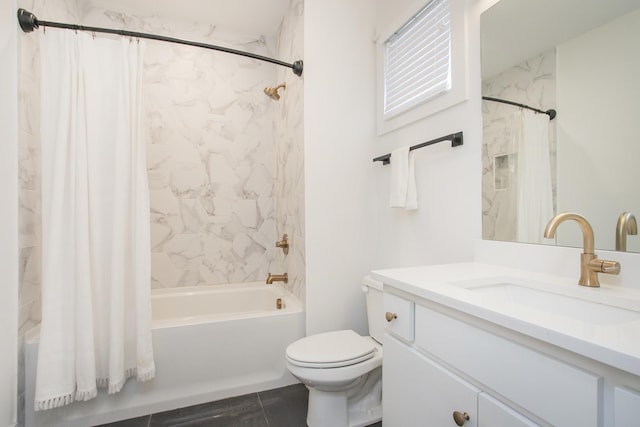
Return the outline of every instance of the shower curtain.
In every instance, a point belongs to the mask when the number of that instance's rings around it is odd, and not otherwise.
[[[66,30],[49,29],[39,34],[42,68],[41,91],[42,197],[42,315],[36,385],[35,410],[44,410],[95,397],[98,387],[106,387],[109,393],[119,392],[128,377],[136,376],[139,381],[149,380],[155,375],[150,326],[150,241],[149,198],[144,150],[141,97],[141,80],[144,43],[123,39],[94,38],[90,35]]]
[[[544,231],[547,222],[554,216],[550,159],[549,130],[549,116],[528,110],[521,110],[514,121],[516,128],[512,134],[514,139],[514,144],[517,148],[517,242],[542,243]]]

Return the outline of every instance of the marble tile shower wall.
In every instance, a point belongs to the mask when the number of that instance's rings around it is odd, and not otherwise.
[[[18,350],[18,425],[24,425],[24,336],[26,331],[40,323],[40,255],[41,251],[40,192],[41,187],[40,176],[40,65],[37,33],[20,33],[18,37],[19,72],[18,77],[19,107],[19,216],[20,272]],[[78,22],[78,12],[76,0],[18,0],[17,6],[31,11],[41,19]]]
[[[483,142],[482,151],[483,173],[483,239],[509,241],[516,241],[516,189],[515,174],[508,173],[508,165],[504,164],[501,176],[499,156],[506,156],[515,161],[510,140],[512,122],[511,118],[518,107],[487,101],[483,101]],[[528,60],[482,82],[482,95],[514,101],[545,110],[556,107],[556,54],[554,49]],[[556,142],[555,121],[551,121],[550,138],[552,181],[554,200],[556,192]]]
[[[279,68],[275,83],[287,82],[286,90],[281,91],[282,96],[280,100],[272,103],[276,116],[274,122],[274,131],[276,138],[277,179],[275,191],[276,211],[276,224],[278,237],[288,233],[290,244],[289,255],[285,255],[279,249],[276,253],[277,272],[288,272],[289,278],[288,289],[302,301],[305,302],[305,242],[304,227],[305,221],[304,200],[304,159],[303,120],[304,116],[303,93],[303,78],[297,76],[287,69]],[[280,28],[278,40],[278,58],[289,61],[303,59],[304,25],[303,21],[304,7],[303,0],[292,0],[287,14],[284,18]]]
[[[242,57],[190,47],[160,42],[147,41],[143,85],[147,122],[147,155],[151,205],[152,288],[244,282],[264,279],[269,271],[275,271],[276,226],[274,196],[276,165],[271,100],[263,94],[263,87],[273,85],[276,73],[273,65]],[[83,22],[88,25],[112,27],[159,34],[226,46],[267,56],[274,56],[275,41],[261,36],[223,33],[214,26],[151,16],[127,15],[107,10],[93,9],[85,12]]]

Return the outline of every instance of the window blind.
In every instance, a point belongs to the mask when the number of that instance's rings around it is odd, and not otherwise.
[[[449,0],[433,0],[390,37],[385,43],[384,110],[384,117],[388,118],[435,97],[451,88],[451,68],[450,53],[451,45]]]

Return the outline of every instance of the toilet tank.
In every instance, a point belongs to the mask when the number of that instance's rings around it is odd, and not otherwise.
[[[377,341],[382,344],[385,325],[383,306],[383,284],[380,282],[373,279],[369,276],[365,276],[363,279],[363,284],[362,289],[366,296],[367,311],[368,319],[369,335]]]

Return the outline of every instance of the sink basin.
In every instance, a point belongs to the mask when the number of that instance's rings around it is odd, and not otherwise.
[[[493,283],[475,284],[467,282],[463,287],[476,294],[511,305],[524,306],[547,313],[572,319],[588,324],[600,326],[611,326],[640,320],[640,312],[630,309],[594,300],[589,300],[573,295],[565,295],[544,289],[537,289],[533,287],[509,281],[497,281]],[[589,289],[597,299],[599,290]],[[575,291],[583,291],[582,288]]]

